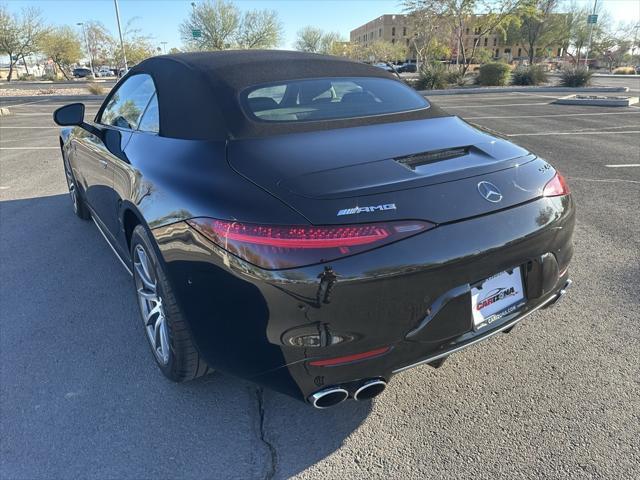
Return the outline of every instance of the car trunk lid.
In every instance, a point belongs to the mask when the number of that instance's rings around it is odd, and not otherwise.
[[[487,213],[519,204],[540,196],[544,184],[538,175],[528,175],[539,169],[534,156],[522,148],[478,130],[456,117],[438,118],[260,138],[232,140],[229,145],[228,158],[231,166],[239,173],[276,196],[303,215],[313,224],[329,224],[412,218],[444,223]],[[498,202],[486,201],[477,189],[480,181],[490,182],[500,190],[503,198]]]

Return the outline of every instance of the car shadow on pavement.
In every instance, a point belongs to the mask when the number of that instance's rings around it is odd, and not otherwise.
[[[0,432],[2,447],[0,478],[165,478],[177,475],[186,478],[224,478],[287,477],[308,468],[339,449],[345,439],[362,424],[371,411],[371,402],[347,402],[334,409],[319,411],[293,399],[271,391],[263,392],[254,384],[219,373],[185,384],[173,384],[165,379],[155,365],[143,335],[131,279],[105,243],[95,226],[74,216],[68,194],[0,202],[0,309],[0,390],[3,408]]]

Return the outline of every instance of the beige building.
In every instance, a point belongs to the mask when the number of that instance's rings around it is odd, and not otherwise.
[[[377,41],[385,41],[393,43],[401,43],[407,46],[410,46],[410,34],[407,16],[402,14],[385,14],[355,29],[350,32],[350,41],[365,46]]]
[[[411,53],[416,56],[411,44],[412,33],[408,16],[403,14],[385,14],[355,29],[350,32],[350,42],[359,44],[365,47],[376,41],[385,41],[393,43],[401,43],[409,47]],[[462,42],[468,55],[473,46],[474,41],[478,42],[477,50],[488,50],[493,58],[504,58],[509,61],[527,58],[527,49],[522,45],[506,45],[500,35],[494,34],[481,36],[473,26],[473,18],[465,29]],[[561,57],[564,53],[561,47],[554,46],[546,51],[548,57]],[[453,60],[458,54],[459,46],[453,35],[449,41]]]

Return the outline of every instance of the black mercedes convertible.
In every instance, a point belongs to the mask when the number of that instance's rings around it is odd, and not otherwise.
[[[219,369],[325,408],[351,398],[362,401],[380,394],[395,373],[423,364],[437,367],[451,354],[511,328],[536,310],[554,305],[570,284],[568,267],[573,251],[574,205],[565,180],[550,164],[527,150],[475,128],[438,108],[397,78],[379,68],[334,57],[282,51],[229,51],[156,56],[136,65],[114,87],[93,119],[84,119],[84,105],[77,103],[58,108],[53,119],[61,126],[60,147],[74,212],[82,219],[92,219],[133,279],[145,335],[159,369],[172,381],[186,381]]]

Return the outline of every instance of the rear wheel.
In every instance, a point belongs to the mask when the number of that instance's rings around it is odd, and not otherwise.
[[[72,202],[74,213],[80,218],[86,220],[90,219],[90,213],[80,193],[79,189],[69,165],[65,158],[64,163],[64,169],[69,192]]]
[[[157,364],[165,376],[175,382],[187,381],[212,372],[195,347],[181,311],[177,303],[170,285],[153,247],[152,241],[144,227],[138,224],[133,231],[131,241],[131,257],[133,261],[133,273],[135,287],[146,336]]]

